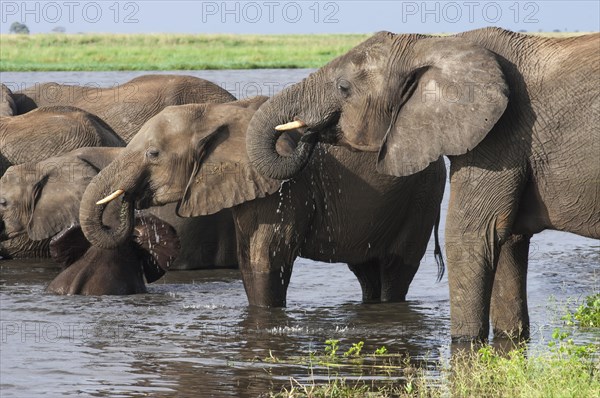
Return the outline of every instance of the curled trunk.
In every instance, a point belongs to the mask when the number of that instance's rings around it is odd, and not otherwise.
[[[289,88],[280,94],[262,105],[254,115],[248,127],[246,136],[248,156],[254,167],[263,175],[271,178],[283,180],[290,178],[299,173],[307,163],[317,142],[317,137],[315,133],[308,132],[302,137],[295,150],[290,156],[283,156],[277,152],[276,143],[282,132],[275,131],[274,127],[280,124],[287,123],[300,113],[298,93],[297,88]]]
[[[135,186],[135,182],[139,180],[139,175],[127,176],[127,164],[135,164],[120,160],[116,160],[98,174],[88,186],[82,198],[80,209],[80,222],[82,230],[89,242],[98,247],[106,249],[113,249],[123,244],[131,235],[134,225],[134,204],[128,193],[132,191]],[[98,205],[95,203],[118,189],[125,190],[125,195],[107,204]],[[107,209],[111,211],[105,215]],[[136,168],[130,168],[132,172]]]

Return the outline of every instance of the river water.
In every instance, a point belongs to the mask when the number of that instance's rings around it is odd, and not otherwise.
[[[364,340],[363,352],[371,352],[385,344],[390,353],[406,353],[418,360],[448,359],[450,354],[448,285],[446,276],[437,284],[433,245],[430,241],[430,247],[410,288],[406,303],[362,305],[359,283],[344,264],[328,264],[302,259],[296,261],[288,293],[288,307],[284,309],[255,309],[248,306],[238,270],[176,271],[149,286],[147,294],[123,297],[52,296],[44,293],[44,288],[60,270],[52,262],[13,260],[0,262],[0,366],[1,397],[23,397],[73,395],[103,397],[239,396],[252,397],[290,385],[290,376],[302,383],[323,382],[334,375],[383,383],[389,380],[390,375],[374,373],[360,366],[331,369],[299,363],[296,359],[312,351],[323,352],[325,339],[338,338],[343,352],[353,343]],[[549,340],[553,328],[562,325],[561,316],[585,296],[600,291],[600,242],[565,233],[546,231],[534,237],[531,247],[528,281],[528,296],[532,328],[532,347],[541,347]],[[175,72],[195,75],[220,84],[239,98],[258,94],[271,95],[306,76],[311,70],[251,70],[247,71],[205,71]],[[21,73],[3,72],[0,80],[14,89],[48,81],[106,86],[122,83],[144,72],[59,72]],[[575,341],[599,343],[600,333],[574,331]],[[280,362],[266,361],[272,354]],[[447,194],[443,204],[444,213],[447,207]]]

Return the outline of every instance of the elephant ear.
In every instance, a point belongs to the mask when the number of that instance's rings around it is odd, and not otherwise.
[[[179,253],[180,243],[176,232],[172,226],[156,217],[149,214],[145,214],[136,216],[136,223],[133,232],[133,240],[139,249],[144,274],[147,282],[151,283],[159,279],[163,276]]]
[[[87,240],[78,224],[73,224],[60,232],[51,239],[49,247],[51,256],[54,261],[67,267],[75,262],[84,255],[91,245]]]
[[[31,240],[40,240],[52,237],[68,226],[79,223],[79,210],[81,198],[88,184],[99,171],[102,164],[96,156],[87,156],[85,151],[77,150],[61,157],[51,158],[37,164],[30,164],[35,173],[41,173],[31,190],[31,197],[29,201],[27,232]]]
[[[509,91],[501,68],[494,54],[482,47],[461,38],[429,38],[416,41],[414,47],[415,67],[405,80],[395,75],[390,76],[390,87],[401,87],[400,92],[392,94],[401,106],[391,121],[379,152],[377,168],[379,172],[399,176],[409,175],[422,170],[443,155],[459,155],[467,153],[480,143],[500,118],[507,107]]]
[[[281,187],[281,181],[275,180],[262,176],[251,164],[247,154],[246,145],[245,131],[254,110],[245,110],[234,115],[234,110],[230,109],[230,115],[224,114],[222,120],[227,120],[227,124],[222,124],[208,135],[198,139],[195,145],[195,153],[194,166],[183,196],[177,208],[177,214],[182,217],[192,217],[213,214],[223,209],[232,207],[276,192]],[[281,152],[293,153],[293,142],[289,139],[280,141]],[[221,106],[226,113],[226,108],[233,108]]]

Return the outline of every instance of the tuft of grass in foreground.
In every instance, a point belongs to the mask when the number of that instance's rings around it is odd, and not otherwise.
[[[183,70],[281,68],[318,68],[363,41],[370,35],[362,34],[262,35],[207,34],[201,35],[181,34],[62,34],[15,35],[2,34],[0,38],[0,71],[49,71],[61,70],[68,71],[143,70]]]
[[[413,366],[409,357],[405,357],[396,365],[388,365],[386,371],[388,375],[396,374],[401,376],[378,382],[340,377],[333,373],[326,384],[302,383],[292,377],[288,386],[284,386],[280,392],[270,393],[272,398],[292,398],[307,397],[311,398],[408,397],[473,397],[477,396],[494,397],[554,397],[593,398],[598,397],[600,390],[600,365],[594,357],[597,348],[593,344],[577,345],[566,333],[555,330],[547,351],[537,354],[528,354],[525,347],[516,348],[507,354],[500,352],[488,345],[455,354],[449,363],[437,362],[436,367],[441,376],[433,379],[424,368]],[[329,350],[324,356],[312,356],[311,366],[327,365],[329,369],[338,369],[351,365],[339,363],[343,356],[338,356],[336,361]],[[372,359],[376,354],[362,356],[362,360]],[[385,354],[380,359],[391,358],[390,354]],[[271,356],[272,361],[282,361]],[[355,361],[360,357],[355,356]]]
[[[294,378],[278,392],[271,393],[271,398],[326,397],[350,398],[369,397],[520,397],[524,398],[551,397],[595,398],[600,396],[600,361],[597,344],[576,344],[569,333],[557,328],[552,332],[552,340],[535,351],[528,351],[525,343],[517,346],[507,353],[486,345],[455,353],[449,361],[417,361],[405,355],[391,355],[384,346],[366,355],[364,342],[353,343],[345,352],[341,347],[340,341],[332,339],[325,341],[323,353],[309,352],[308,357],[288,358],[291,363],[306,365],[310,371],[309,383],[303,383]],[[600,327],[600,293],[589,296],[572,314],[564,318],[569,326]],[[316,383],[315,373],[321,373],[327,369],[328,383]],[[349,378],[338,375],[341,370],[360,377]],[[283,363],[281,359],[272,356],[265,361]]]
[[[585,302],[580,305],[575,311],[574,313],[568,313],[561,318],[566,321],[567,325],[571,326],[590,327],[600,327],[600,293],[599,293],[586,297]]]

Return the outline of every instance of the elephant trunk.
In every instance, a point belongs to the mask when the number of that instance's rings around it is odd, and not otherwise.
[[[301,139],[293,153],[288,156],[283,156],[277,152],[276,143],[282,132],[274,130],[275,126],[289,122],[296,116],[301,113],[299,91],[296,87],[290,87],[275,97],[263,104],[254,115],[247,129],[246,139],[248,156],[254,167],[263,175],[275,179],[284,180],[292,177],[299,173],[307,163],[317,142],[317,134],[308,131]]]
[[[113,162],[99,173],[88,186],[82,198],[80,208],[80,224],[86,238],[95,246],[106,249],[113,249],[123,244],[131,236],[134,225],[134,200],[131,195],[142,175],[139,171],[133,172],[137,175],[127,176],[127,167],[136,163],[126,161],[129,157],[125,157]],[[119,199],[121,203],[107,203],[100,204],[96,203],[117,190],[122,190],[125,196]],[[111,210],[108,218],[105,214],[107,207]],[[108,221],[111,225],[106,225],[104,221]]]

